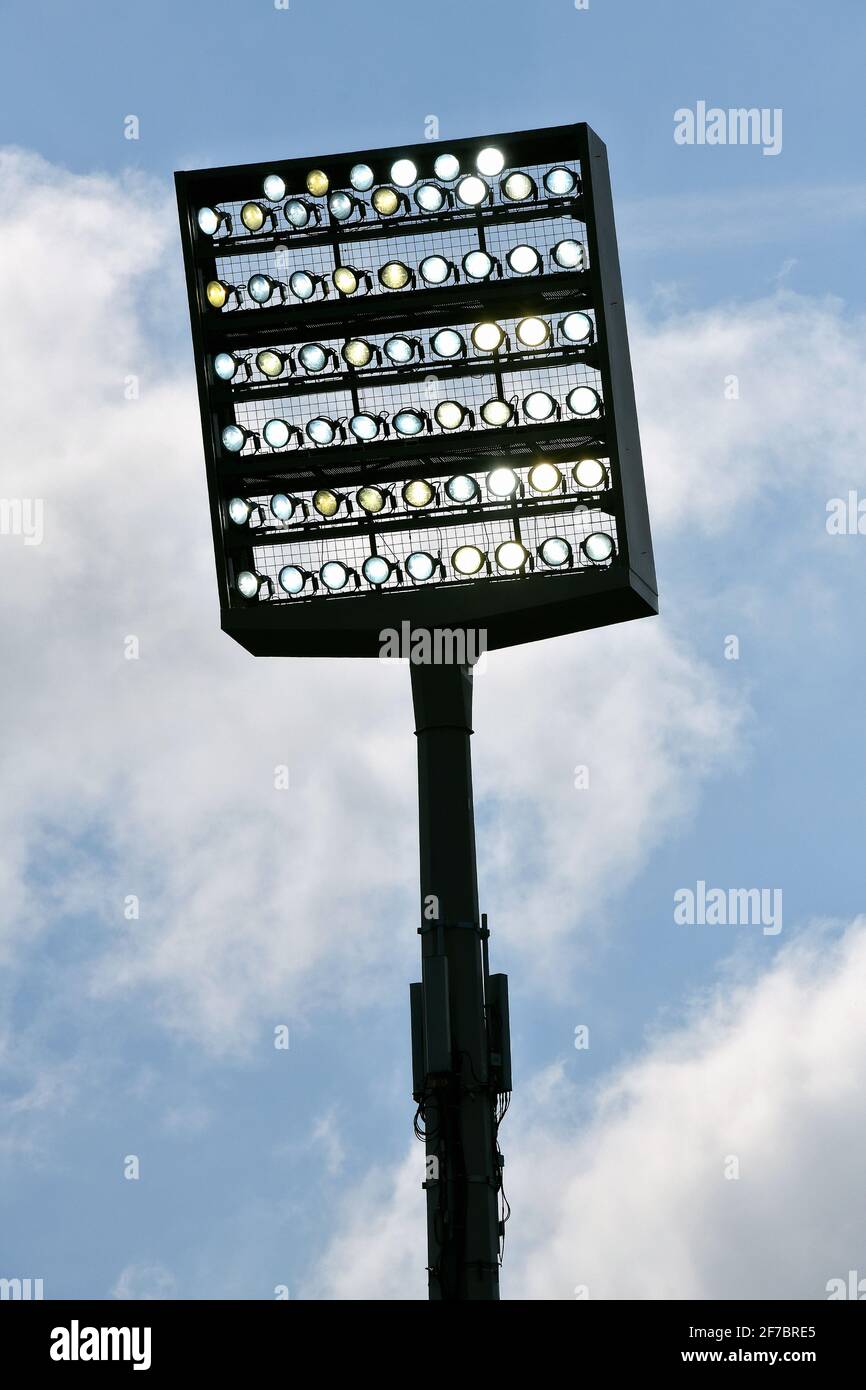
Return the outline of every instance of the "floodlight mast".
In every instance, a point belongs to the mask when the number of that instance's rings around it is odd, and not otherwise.
[[[656,614],[657,594],[606,152],[591,128],[582,124],[453,141],[438,161],[429,144],[176,174],[223,629],[255,656],[386,657],[391,634],[408,636],[418,757],[422,981],[410,986],[415,1127],[425,1140],[429,1297],[438,1301],[497,1300],[506,1204],[497,1134],[512,1088],[507,978],[489,973],[487,919],[479,912],[471,772],[472,661],[483,652]],[[437,211],[400,194],[397,207],[377,208],[375,194],[356,221],[330,212],[329,188],[363,203],[374,181],[388,189],[394,160],[441,184],[483,166],[491,153],[518,177],[519,198],[472,175],[484,198],[445,188]],[[449,423],[425,408],[424,385],[438,380],[463,414]],[[437,236],[454,280],[418,283],[415,277]],[[492,272],[477,283],[451,260],[456,245],[489,258]],[[366,267],[395,263],[394,237],[411,283],[396,285]],[[416,343],[417,357],[390,361],[386,345],[397,333]],[[463,353],[436,353],[435,338],[442,328],[452,328]],[[410,438],[385,424],[403,414],[420,424]],[[544,341],[521,337],[520,322],[548,330]],[[471,336],[485,324],[500,336],[486,347]],[[383,505],[367,516],[360,495],[376,491]],[[535,269],[512,261],[520,249],[535,251]],[[282,211],[254,203],[262,191],[275,204],[290,195]],[[576,386],[589,387],[589,415],[577,401]],[[368,422],[370,435],[346,429],[347,419]],[[260,296],[259,281],[292,291]],[[448,480],[472,484],[463,497],[450,491]],[[540,464],[557,487],[536,486]],[[493,485],[496,474],[512,475],[506,492]],[[478,562],[466,570],[456,559],[468,551]],[[430,638],[422,661],[412,638]],[[406,489],[426,489],[420,508]],[[356,362],[349,340],[369,349]],[[574,337],[569,319],[588,326]]]

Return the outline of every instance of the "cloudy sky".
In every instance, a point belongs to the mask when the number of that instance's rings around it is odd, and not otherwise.
[[[387,1299],[425,1296],[423,1150],[411,1137],[407,984],[418,975],[414,742],[408,671],[398,664],[256,661],[220,633],[172,170],[420,140],[433,114],[443,139],[587,119],[609,145],[662,606],[659,619],[494,654],[476,683],[475,760],[480,878],[495,967],[510,973],[516,1095],[501,1135],[511,1209],[502,1287],[506,1299],[826,1297],[827,1281],[866,1269],[863,1205],[866,935],[862,881],[865,535],[828,532],[832,499],[866,496],[866,346],[862,270],[866,198],[859,155],[864,15],[855,1],[739,0],[712,12],[682,0],[441,2],[410,11],[395,0],[269,3],[15,4],[2,7],[3,47],[14,54],[0,93],[0,316],[3,499],[41,503],[41,537],[5,521],[0,539],[4,666],[0,878],[0,1277],[43,1278],[47,1297],[179,1297]],[[699,104],[781,110],[782,148],[677,144],[674,112]],[[782,928],[677,923],[674,894],[698,886],[776,892]]]

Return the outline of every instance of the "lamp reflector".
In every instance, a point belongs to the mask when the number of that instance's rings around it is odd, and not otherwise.
[[[451,559],[452,566],[459,575],[470,576],[475,574],[484,566],[485,557],[483,553],[476,545],[466,545],[457,548],[453,553]]]
[[[429,553],[421,551],[416,551],[407,556],[405,563],[406,569],[412,579],[419,582],[423,582],[430,579],[435,569],[435,561]]]
[[[279,202],[285,197],[286,191],[286,187],[285,182],[280,175],[272,173],[266,176],[263,182],[263,192],[265,197],[270,201],[275,202]]]
[[[559,567],[569,562],[572,554],[571,547],[567,541],[560,537],[548,537],[539,548],[539,554],[544,563],[552,567]]]
[[[486,147],[479,152],[476,161],[476,167],[480,173],[489,177],[494,177],[502,172],[505,164],[505,159],[502,151],[494,147]]]
[[[602,563],[612,557],[614,547],[612,538],[607,533],[593,533],[584,540],[582,547],[584,553],[593,563]]]
[[[416,436],[424,429],[424,418],[420,411],[412,409],[405,409],[398,412],[394,418],[394,426],[397,432],[404,436]]]
[[[489,473],[487,479],[488,492],[493,496],[500,499],[511,497],[517,491],[519,480],[514,470],[507,466],[498,466]]]
[[[328,561],[320,569],[319,576],[322,583],[326,588],[333,592],[339,591],[345,587],[349,578],[349,571],[343,563],[338,561]]]
[[[280,586],[287,594],[294,595],[302,591],[306,582],[306,577],[303,571],[296,566],[289,565],[282,567],[277,578]]]
[[[422,508],[427,506],[433,501],[435,494],[434,489],[426,479],[415,479],[406,483],[402,490],[402,496],[407,505],[414,508]]]
[[[329,184],[329,180],[325,172],[318,169],[313,169],[307,174],[306,181],[306,187],[309,193],[314,196],[323,196],[328,192]]]
[[[261,582],[259,577],[251,571],[245,570],[237,574],[236,585],[239,593],[245,598],[251,599],[257,596]]]
[[[524,567],[529,557],[527,552],[521,543],[515,540],[508,540],[497,546],[495,553],[496,561],[499,567],[507,571],[516,571]]]

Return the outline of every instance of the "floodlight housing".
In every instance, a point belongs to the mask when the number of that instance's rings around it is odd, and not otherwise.
[[[231,166],[176,175],[196,363],[223,628],[250,651],[262,655],[376,656],[386,628],[481,629],[491,649],[656,613],[655,579],[605,147],[589,126],[579,124],[451,141],[443,154],[429,144],[276,161],[280,176],[255,236],[256,273],[289,291],[254,303],[249,295],[229,313],[215,312],[206,293],[208,284],[247,285],[251,223],[274,164]],[[394,190],[395,213],[364,218],[353,210],[385,186]],[[212,365],[219,355],[258,367],[221,379]],[[243,499],[256,525],[237,525],[228,515],[231,499]],[[342,292],[332,276],[342,266],[354,274],[355,293]],[[219,209],[204,221],[220,235],[200,230],[199,210]],[[532,248],[534,256],[507,256],[518,247]]]

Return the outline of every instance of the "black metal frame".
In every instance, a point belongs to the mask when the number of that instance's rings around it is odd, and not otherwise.
[[[380,171],[400,155],[412,159],[425,181],[442,146],[430,142],[398,148],[178,173],[176,180],[192,325],[223,629],[256,655],[377,656],[383,628],[415,627],[483,629],[490,649],[656,613],[657,596],[605,146],[585,123],[448,142],[468,172],[469,156],[485,144],[503,147],[508,170],[580,162],[580,185],[577,194],[549,196],[541,185],[530,203],[500,204],[336,222],[327,215],[304,230],[201,236],[195,218],[199,206],[259,200],[265,173],[280,172],[289,190],[275,210],[295,195],[309,201],[304,175],[313,167],[327,170],[332,190],[350,190],[349,170],[362,161]],[[366,483],[399,483],[425,470],[432,478],[453,472],[482,473],[505,462],[525,468],[542,456],[561,465],[595,453],[609,460],[611,486],[599,504],[616,519],[617,555],[610,565],[456,580],[282,601],[243,600],[230,581],[256,546],[291,542],[287,532],[242,532],[225,517],[228,497],[270,490],[296,492],[325,485],[351,491]],[[491,371],[490,361],[463,358],[349,369],[275,382],[231,384],[216,380],[207,363],[216,351],[253,353],[265,346],[422,331],[495,317],[541,317],[588,307],[595,315],[595,338],[590,346],[560,345],[554,337],[545,349],[509,352],[500,363],[506,370],[585,361],[600,373],[604,411],[598,419],[569,418],[478,430],[467,428],[407,439],[394,435],[368,443],[227,456],[218,447],[232,400],[346,389],[366,377],[391,386],[433,374],[442,379]],[[403,290],[396,293],[329,297],[252,309],[212,310],[203,287],[217,277],[232,283],[231,257],[277,246],[331,248],[334,266],[351,262],[352,244],[463,227],[477,231],[482,249],[486,227],[561,216],[570,211],[586,225],[589,268]],[[463,508],[451,509],[449,525],[463,517]],[[400,520],[391,514],[380,524],[392,527]],[[305,538],[318,533],[312,522]]]

